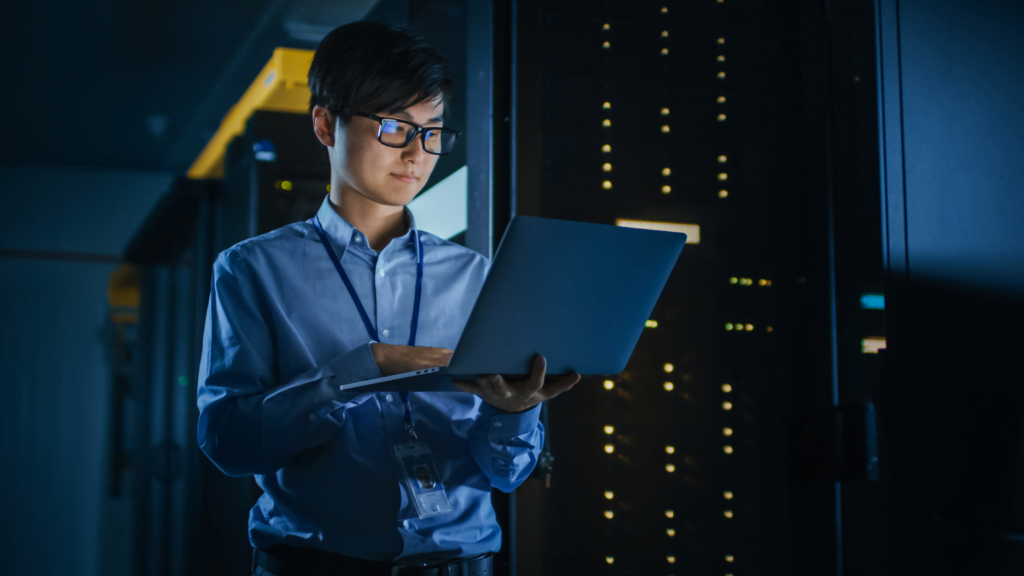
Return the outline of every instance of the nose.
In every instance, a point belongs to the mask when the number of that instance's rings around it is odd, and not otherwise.
[[[402,149],[402,155],[403,159],[414,163],[418,163],[422,162],[427,154],[423,148],[422,133],[416,136],[409,144]]]

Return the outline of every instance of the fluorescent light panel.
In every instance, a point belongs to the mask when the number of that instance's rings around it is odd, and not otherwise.
[[[463,166],[440,182],[422,192],[407,205],[415,217],[418,228],[445,239],[450,239],[467,229],[468,180],[467,167]]]
[[[687,234],[687,244],[699,244],[700,240],[700,226],[695,224],[678,223],[638,220],[624,219],[618,218],[615,222],[616,225],[622,227],[681,233]]]

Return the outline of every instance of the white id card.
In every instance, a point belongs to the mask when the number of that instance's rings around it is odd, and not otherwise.
[[[429,446],[421,442],[411,444],[395,446],[396,457],[403,472],[405,482],[421,519],[442,513],[451,511],[452,509],[432,459]]]

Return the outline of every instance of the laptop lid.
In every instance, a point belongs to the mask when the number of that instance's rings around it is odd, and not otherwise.
[[[538,353],[546,356],[548,374],[560,374],[574,370],[582,375],[613,374],[623,371],[685,244],[686,234],[516,215],[503,236],[490,271],[448,365],[448,373],[458,378],[487,373],[529,375],[532,357]]]

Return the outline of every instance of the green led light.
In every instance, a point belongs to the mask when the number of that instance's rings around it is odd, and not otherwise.
[[[183,387],[189,385],[189,380],[187,376],[180,376],[177,381],[178,385]]]

